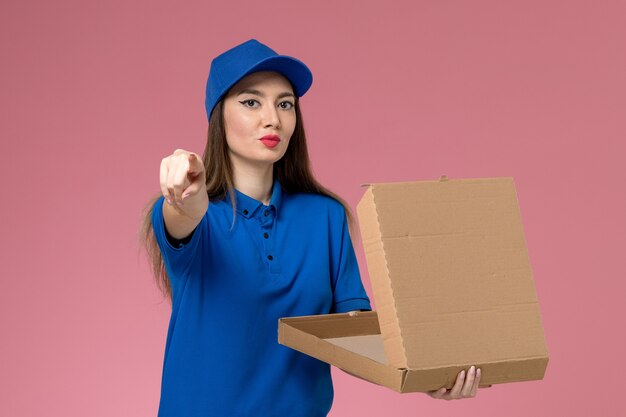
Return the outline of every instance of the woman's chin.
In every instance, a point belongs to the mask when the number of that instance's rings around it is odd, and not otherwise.
[[[287,149],[279,148],[280,145],[272,149],[266,149],[256,155],[256,159],[260,162],[274,163],[281,159],[284,155],[286,150]]]
[[[283,153],[274,153],[270,154],[265,153],[258,155],[260,154],[246,156],[242,157],[236,157],[236,159],[245,164],[256,165],[271,165],[277,162],[283,157]],[[231,162],[233,157],[231,154]]]

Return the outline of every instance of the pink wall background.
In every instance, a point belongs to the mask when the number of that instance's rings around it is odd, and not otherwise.
[[[515,177],[550,355],[549,369],[544,381],[502,385],[481,391],[476,399],[452,402],[436,401],[422,394],[401,395],[334,370],[336,397],[331,417],[376,416],[389,409],[395,416],[482,416],[626,416],[623,402],[625,335],[626,166],[626,3],[619,1],[435,1],[221,2],[111,1],[3,1],[0,7],[2,61],[0,82],[2,215],[2,289],[0,293],[0,416],[156,416],[162,363],[170,309],[152,284],[147,263],[136,242],[142,207],[158,189],[159,160],[178,147],[201,152],[205,141],[204,87],[211,57],[252,36],[307,63],[314,73],[314,85],[302,102],[315,172],[320,180],[355,206],[361,195],[360,183],[422,179],[509,176]],[[360,242],[356,246],[364,281],[371,294]]]

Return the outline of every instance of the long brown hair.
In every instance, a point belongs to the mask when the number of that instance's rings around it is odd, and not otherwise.
[[[273,170],[274,178],[278,179],[285,193],[295,193],[299,192],[320,194],[328,196],[340,202],[344,207],[348,221],[350,233],[354,235],[354,217],[350,208],[344,200],[317,182],[312,173],[308,152],[303,121],[299,106],[299,99],[295,97],[296,125],[286,152],[280,160],[274,163]],[[203,156],[203,160],[206,175],[205,180],[207,193],[210,201],[223,200],[229,193],[233,208],[233,222],[235,218],[235,207],[233,171],[228,152],[223,115],[223,98],[216,105],[210,117],[207,141]],[[147,252],[156,284],[163,294],[171,303],[172,294],[170,282],[165,267],[161,253],[155,238],[152,226],[152,212],[155,203],[161,195],[157,194],[147,205],[140,232],[140,239]]]

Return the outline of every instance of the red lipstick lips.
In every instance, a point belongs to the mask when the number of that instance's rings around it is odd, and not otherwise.
[[[280,141],[282,139],[276,135],[266,135],[259,139],[264,145],[270,148],[274,148]]]

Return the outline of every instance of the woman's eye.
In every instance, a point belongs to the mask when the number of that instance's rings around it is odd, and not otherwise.
[[[279,104],[280,107],[284,109],[289,109],[293,108],[294,104],[288,101],[284,101]]]
[[[259,103],[256,100],[252,99],[247,99],[249,100],[244,100],[239,102],[245,106],[250,107],[256,107],[256,105],[254,105]]]

